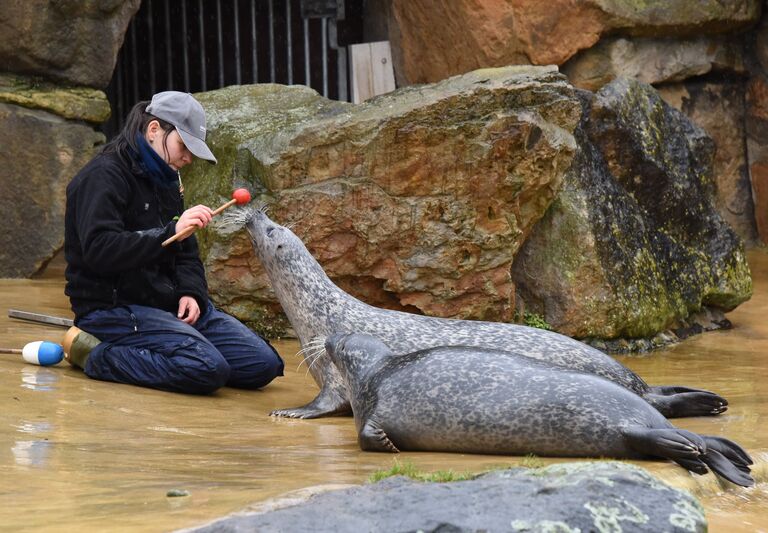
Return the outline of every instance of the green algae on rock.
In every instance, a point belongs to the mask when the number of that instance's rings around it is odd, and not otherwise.
[[[40,109],[69,120],[81,120],[96,124],[101,123],[108,119],[111,114],[110,105],[104,92],[100,90],[83,87],[68,87],[34,79],[4,74],[0,76],[0,102],[16,105],[32,109]]]
[[[752,284],[742,242],[714,209],[711,175],[713,146],[708,137],[681,114],[664,103],[653,88],[639,82],[618,79],[595,94],[581,93],[585,108],[584,120],[576,134],[580,149],[559,196],[517,257],[513,273],[521,298],[560,332],[581,338],[625,338],[652,337],[706,308],[729,311],[751,297]]]

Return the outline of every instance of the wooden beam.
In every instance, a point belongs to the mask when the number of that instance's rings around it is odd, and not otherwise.
[[[359,103],[378,95],[393,91],[396,88],[389,41],[375,42],[349,45],[351,79],[352,103]]]

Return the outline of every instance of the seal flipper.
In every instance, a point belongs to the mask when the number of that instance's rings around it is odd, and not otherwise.
[[[704,464],[717,475],[735,484],[746,487],[752,486],[755,482],[749,474],[749,468],[745,461],[752,461],[742,448],[727,439],[701,436],[691,432],[674,428],[664,429],[650,429],[638,426],[633,426],[622,430],[629,448],[646,455],[671,459],[687,469],[699,474],[703,473],[701,468]]]
[[[269,416],[296,418],[309,419],[330,416],[350,416],[352,412],[351,406],[349,401],[343,398],[331,389],[327,387],[323,387],[317,397],[309,403],[303,406],[291,408],[273,410]]]
[[[358,435],[358,442],[362,450],[369,451],[373,451],[399,453],[399,449],[390,441],[384,430],[371,420],[367,420],[361,429]]]
[[[682,387],[652,387],[642,397],[667,418],[674,418],[692,416],[699,416],[718,415],[727,410],[728,403],[726,399],[710,391],[694,389],[689,389]]]

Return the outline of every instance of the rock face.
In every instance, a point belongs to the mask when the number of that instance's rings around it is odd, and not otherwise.
[[[746,73],[742,49],[739,43],[722,38],[717,39],[704,37],[683,40],[644,38],[605,38],[591,48],[582,52],[562,66],[562,70],[575,86],[592,91],[598,90],[604,85],[616,78],[629,78],[652,84],[669,83],[707,74],[711,72]]]
[[[521,63],[544,64],[562,64],[580,51],[594,46],[604,34],[678,38],[735,31],[753,25],[759,19],[761,2],[757,0],[700,0],[628,2],[624,0],[591,0],[576,2],[569,0],[504,0],[496,2],[484,2],[477,0],[394,0],[389,13],[389,38],[393,47],[393,59],[399,84],[431,82],[477,68]]]
[[[723,218],[748,245],[754,245],[758,239],[744,136],[744,126],[746,119],[745,89],[743,80],[729,81],[725,80],[713,81],[698,79],[659,87],[659,92],[665,101],[682,112],[698,126],[705,130],[716,146],[713,163],[713,179],[715,187],[715,206]]]
[[[367,18],[383,21],[369,30],[378,40],[387,39],[391,42],[394,67],[398,84],[432,82],[473,69],[510,64],[557,64],[577,87],[595,91],[618,77],[631,78],[656,85],[703,82],[722,85],[728,104],[700,97],[703,93],[693,87],[694,101],[684,112],[708,132],[717,144],[716,177],[718,210],[748,244],[753,244],[758,230],[762,243],[768,243],[768,146],[759,110],[768,91],[768,36],[765,3],[758,0],[697,0],[628,2],[624,0],[556,0],[545,2],[534,0],[500,0],[494,3],[477,0],[395,0],[366,2]],[[734,119],[744,112],[731,104],[745,100],[743,76],[752,75],[746,90],[747,114],[745,122]],[[746,160],[752,193],[743,195],[745,170],[738,168]],[[728,136],[718,127],[719,120],[727,124]],[[758,223],[748,219],[751,210]]]
[[[764,244],[768,244],[768,17],[764,17],[761,23],[749,38],[748,50],[751,76],[746,87],[746,137],[748,166],[751,181],[756,223],[760,240]]]
[[[307,88],[264,85],[233,87],[198,95],[208,114],[209,137],[220,163],[216,168],[196,163],[184,177],[191,201],[220,205],[235,187],[248,186],[272,205],[270,215],[279,222],[290,224],[337,284],[370,304],[432,315],[510,321],[514,313],[514,290],[509,273],[514,255],[555,196],[575,151],[572,133],[580,114],[580,106],[565,78],[550,67],[511,67],[478,71],[430,86],[407,88],[356,106],[326,100]],[[203,238],[211,291],[218,303],[252,324],[265,302],[275,302],[243,231],[231,236],[209,231]]]
[[[513,276],[525,306],[535,309],[558,331],[580,338],[650,337],[707,306],[726,311],[751,297],[752,283],[740,240],[714,209],[712,176],[713,142],[681,114],[664,103],[653,88],[636,81],[616,80],[593,95],[584,92],[585,115],[576,137],[581,149],[552,208],[537,226],[515,261]]]
[[[30,277],[63,246],[64,231],[65,188],[72,176],[94,155],[96,146],[104,141],[104,136],[79,123],[68,121],[48,112],[0,103],[0,147],[0,188],[4,192],[0,198],[0,207],[4,215],[0,224],[0,277]]]
[[[82,120],[96,124],[101,123],[108,119],[111,113],[109,103],[105,94],[99,90],[82,87],[78,88],[64,87],[27,78],[0,74],[0,102],[14,104],[32,109],[42,109],[67,119]]]
[[[670,487],[638,467],[618,462],[596,462],[592,463],[567,463],[534,470],[514,469],[492,472],[468,481],[441,483],[416,482],[402,477],[390,478],[374,484],[316,495],[306,502],[266,512],[235,515],[192,530],[200,532],[241,531],[301,531],[334,532],[387,531],[464,532],[491,531],[637,531],[704,532],[707,528],[702,506],[689,493]]]
[[[9,1],[5,0],[0,11],[0,63],[2,71],[40,77],[68,84],[100,88],[106,88],[109,83],[123,37],[131,18],[140,7],[140,0],[68,0],[64,1],[42,0]]]

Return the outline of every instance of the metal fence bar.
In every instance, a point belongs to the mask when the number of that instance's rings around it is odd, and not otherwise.
[[[235,55],[235,76],[237,85],[241,85],[241,60],[239,30],[239,9],[237,0],[235,0],[233,5],[234,9],[234,33]]]
[[[290,0],[286,0],[286,20],[287,38],[286,36],[287,44],[287,85],[293,85],[293,60],[292,37],[291,3]]]
[[[166,86],[169,90],[173,88],[173,64],[172,51],[170,17],[169,0],[164,0],[163,4],[164,4],[165,40],[166,64],[166,79],[167,81]]]
[[[323,18],[321,19],[322,51],[322,59],[323,91],[322,93],[327,99],[328,95],[328,58],[327,60],[328,52],[328,18]]]
[[[303,19],[304,41],[304,53],[305,63],[304,67],[305,81],[305,85],[309,87],[311,86],[310,54],[309,43],[309,22],[307,18]]]
[[[155,94],[156,90],[156,66],[154,53],[149,53],[149,63],[150,89],[152,94]],[[150,52],[154,51],[155,47],[153,20],[151,16],[147,18],[147,28],[149,47]],[[150,14],[152,11],[152,0],[147,0],[147,4]]]
[[[221,0],[216,0],[217,26],[217,45],[218,61],[219,87],[224,87],[224,70],[223,47],[223,34],[221,10]]]
[[[198,23],[200,42],[200,59],[201,79],[202,85],[201,89],[204,93],[207,89],[207,84],[206,80],[207,76],[206,67],[205,38],[205,33],[203,13],[203,5],[202,0],[198,0]]]
[[[253,83],[258,83],[258,61],[257,30],[256,3],[255,1],[251,3],[251,32],[252,54],[252,61]]]
[[[188,49],[187,26],[187,2],[181,2],[181,16],[182,22],[181,26],[182,34],[183,70],[184,80],[184,90],[190,93],[189,57]]]
[[[276,78],[275,51],[274,20],[273,0],[268,0],[268,12],[269,34],[269,43],[270,65],[270,82],[275,84]]]

